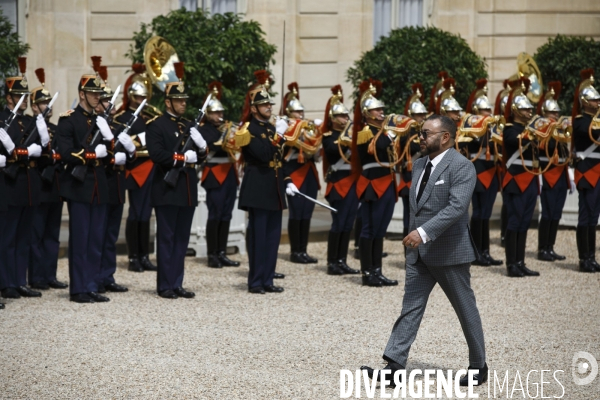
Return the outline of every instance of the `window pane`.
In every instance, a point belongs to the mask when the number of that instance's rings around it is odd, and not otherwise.
[[[10,22],[13,26],[13,32],[17,32],[17,26],[18,22],[17,13],[17,0],[0,0],[0,7],[2,10],[3,15],[7,17]]]
[[[398,28],[409,26],[422,26],[423,0],[398,0]]]
[[[214,14],[218,13],[223,14],[229,12],[235,13],[237,10],[237,0],[212,0],[211,5],[211,13]]]
[[[198,0],[179,0],[180,4],[180,7],[182,7],[189,11],[196,11],[198,7]]]
[[[374,44],[378,42],[381,36],[387,36],[391,29],[391,0],[374,0],[374,11],[373,27],[374,29],[373,36]]]

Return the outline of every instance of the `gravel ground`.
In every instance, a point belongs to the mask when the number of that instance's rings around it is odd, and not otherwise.
[[[405,272],[403,249],[399,241],[385,241],[385,250],[391,254],[384,262],[384,274],[401,282],[394,288],[362,288],[359,276],[332,277],[325,274],[326,243],[311,244],[308,251],[322,260],[318,265],[300,266],[287,262],[288,246],[281,246],[278,270],[288,276],[280,282],[286,291],[281,294],[253,295],[246,292],[247,263],[245,257],[232,256],[245,264],[241,268],[209,269],[199,260],[188,259],[184,286],[196,292],[195,299],[165,300],[155,295],[155,274],[127,272],[125,257],[120,257],[116,281],[129,287],[129,293],[110,295],[110,303],[81,305],[69,302],[67,291],[46,291],[41,299],[4,300],[8,307],[0,312],[0,397],[6,399],[136,398],[243,399],[334,399],[340,397],[340,369],[356,370],[361,365],[382,366],[381,356],[391,329],[401,310]],[[562,389],[550,375],[556,370],[567,400],[600,398],[600,376],[587,386],[575,386],[571,373],[572,358],[576,351],[587,351],[600,360],[600,274],[585,274],[577,272],[575,231],[559,231],[557,252],[568,255],[565,262],[544,263],[534,260],[538,232],[530,231],[527,255],[529,267],[542,273],[540,278],[507,279],[504,267],[472,267],[472,278],[486,338],[488,365],[503,378],[507,370],[511,389],[518,371],[524,388],[529,370],[552,370],[545,378],[544,396],[561,396]],[[408,368],[460,369],[468,366],[467,348],[458,320],[439,286],[433,292],[413,349]],[[503,249],[499,247],[499,231],[492,231],[492,256],[503,259]],[[529,384],[531,398],[535,396],[539,373],[531,373]],[[67,261],[60,259],[59,280],[68,280]],[[483,399],[489,396],[486,385],[475,389]],[[523,398],[523,393],[516,390],[511,398]],[[349,264],[358,269],[358,261],[352,259]],[[495,398],[509,398],[505,392]]]

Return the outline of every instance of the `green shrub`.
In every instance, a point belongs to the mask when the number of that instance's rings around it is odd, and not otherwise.
[[[185,63],[185,82],[190,94],[186,116],[194,119],[207,94],[209,83],[215,79],[223,83],[222,102],[225,108],[225,118],[239,122],[248,83],[254,80],[253,71],[260,69],[268,69],[276,50],[275,46],[267,43],[264,38],[264,33],[257,21],[242,21],[240,15],[231,13],[210,15],[200,8],[192,13],[182,8],[171,12],[165,16],[157,16],[148,24],[142,23],[139,31],[134,33],[134,42],[126,55],[134,62],[143,62],[143,49],[146,42],[153,35],[161,36],[174,46],[180,60]],[[156,88],[151,103],[163,109],[164,101]]]
[[[574,93],[576,86],[580,80],[580,70],[588,68],[593,68],[596,74],[595,78],[600,77],[600,42],[596,42],[592,38],[578,37],[570,37],[562,35],[558,35],[553,38],[549,38],[548,42],[537,49],[537,51],[533,56],[541,71],[544,84],[547,88],[547,82],[559,80],[562,84],[562,92],[559,100],[559,104],[564,114],[569,115],[572,109]],[[595,86],[600,89],[600,86]]]
[[[14,27],[3,13],[2,8],[0,8],[0,87],[2,94],[0,97],[0,107],[4,107],[6,103],[4,93],[4,82],[6,77],[15,76],[20,74],[18,66],[17,58],[26,54],[30,47],[29,45],[20,41],[17,33],[13,31]],[[31,72],[28,76],[29,79],[35,78]]]
[[[425,105],[428,105],[430,90],[438,80],[438,72],[445,70],[456,80],[456,92],[455,97],[464,108],[471,92],[475,87],[475,80],[487,77],[485,62],[468,45],[465,40],[460,37],[433,27],[408,27],[391,31],[389,37],[383,37],[372,50],[365,53],[347,72],[348,79],[356,89],[361,81],[370,77],[383,82],[382,100],[387,104],[386,113],[402,113],[407,99],[411,93],[411,85],[419,81],[423,84],[426,100]]]

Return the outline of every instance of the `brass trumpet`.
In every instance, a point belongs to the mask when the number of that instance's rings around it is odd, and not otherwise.
[[[322,141],[322,134],[313,121],[288,118],[289,127],[285,134],[285,145],[291,147],[297,148],[300,154],[311,156],[315,155],[320,149]]]

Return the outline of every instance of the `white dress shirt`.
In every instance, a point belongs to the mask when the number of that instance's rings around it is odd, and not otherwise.
[[[428,160],[431,164],[431,169],[430,176],[432,175],[437,165],[443,158],[449,149],[438,155],[432,160]],[[418,227],[417,230],[421,238],[423,243],[425,243],[430,240],[426,232],[420,227]],[[421,181],[425,172],[425,167],[417,182],[417,194],[420,187]]]

